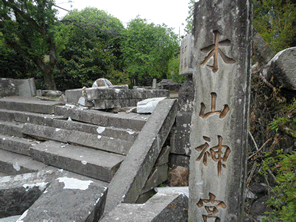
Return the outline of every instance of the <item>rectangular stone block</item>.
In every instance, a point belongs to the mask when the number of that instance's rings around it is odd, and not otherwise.
[[[191,146],[190,167],[190,179],[189,221],[215,220],[220,221],[243,221],[244,190],[245,186],[248,134],[250,79],[250,62],[252,43],[252,1],[242,0],[225,1],[221,0],[201,0],[195,4],[193,29],[194,41],[193,51],[195,62],[193,77],[195,88],[195,100],[191,124],[190,142]]]
[[[0,133],[12,136],[22,137],[23,136],[22,132],[22,128],[23,124],[11,122],[1,121],[0,119]]]
[[[107,188],[91,180],[83,180],[65,176],[57,178],[43,193],[34,203],[19,219],[19,221],[27,222],[38,221],[66,221],[89,222],[98,221],[101,217],[103,215],[107,192]]]
[[[0,148],[4,150],[10,151],[16,153],[26,155],[28,156],[29,154],[29,150],[32,145],[32,144],[36,144],[34,142],[30,141],[27,139],[15,137],[8,136],[6,135],[1,135],[0,133]]]
[[[179,75],[188,75],[193,74],[193,59],[192,50],[193,46],[194,38],[192,34],[188,34],[187,36],[182,39],[180,49],[180,62],[179,71]]]

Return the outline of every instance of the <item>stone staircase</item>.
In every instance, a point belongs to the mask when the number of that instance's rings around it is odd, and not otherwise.
[[[166,178],[155,175],[159,164],[158,159],[167,159],[162,156],[169,154],[161,150],[174,122],[177,111],[177,105],[175,100],[165,100],[159,104],[151,115],[121,112],[113,113],[95,110],[90,110],[70,105],[65,105],[58,101],[46,101],[35,98],[8,97],[0,99],[0,176],[21,174],[50,169],[62,169],[100,181],[107,186],[115,176],[113,184],[109,189],[107,197],[107,209],[112,210],[121,200],[111,200],[121,195],[126,195],[132,193],[134,203],[139,196],[148,190],[145,186],[153,178],[156,182],[155,186],[163,182]],[[133,166],[131,175],[137,176],[140,181],[129,180],[127,169],[129,164]],[[125,190],[115,189],[123,179]],[[136,182],[142,192],[137,189],[136,195],[132,188]],[[162,165],[168,163],[162,161]],[[119,170],[123,162],[123,168]],[[138,156],[142,158],[132,158]]]

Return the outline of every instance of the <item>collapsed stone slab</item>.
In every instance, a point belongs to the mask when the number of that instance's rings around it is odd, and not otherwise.
[[[4,78],[0,78],[0,97],[11,96],[17,96],[32,97],[36,95],[36,88],[34,78],[26,79],[20,79]]]
[[[175,190],[169,189],[159,189],[157,193],[150,199],[146,203],[142,204],[127,204],[121,203],[104,217],[100,222],[108,222],[123,221],[136,222],[140,221],[159,222],[173,222],[188,221],[188,186],[186,192],[186,188],[180,189],[176,188]]]

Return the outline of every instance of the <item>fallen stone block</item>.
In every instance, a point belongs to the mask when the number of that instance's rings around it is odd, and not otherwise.
[[[0,78],[0,97],[9,96],[17,96],[32,97],[36,95],[36,90],[34,78],[26,79],[20,79],[4,78]]]
[[[141,190],[142,190],[160,153],[164,143],[170,131],[175,119],[177,112],[177,105],[176,100],[163,100],[158,105],[143,128],[130,150],[114,178],[112,180],[108,187],[110,192],[107,198],[106,211],[108,212],[121,202],[133,203],[137,200]]]
[[[125,156],[120,155],[87,148],[68,144],[63,144],[56,142],[52,141],[48,141],[34,146],[30,150],[30,154],[32,158],[47,164],[53,166],[64,169],[83,175],[94,178],[100,180],[109,182],[112,178],[119,167]]]
[[[47,188],[39,199],[35,201],[33,205],[26,211],[22,215],[19,220],[24,222],[41,221],[66,221],[89,222],[93,222],[98,221],[103,214],[106,199],[107,187],[102,186],[102,185],[91,180],[83,180],[65,176],[63,176],[58,178]]]
[[[159,190],[153,197],[143,204],[127,204],[121,203],[105,216],[100,222],[108,222],[123,221],[136,222],[140,221],[151,222],[173,222],[188,221],[188,195],[179,190],[180,191],[165,191]]]
[[[146,99],[137,103],[137,113],[152,113],[156,107],[159,102],[167,98],[165,97],[161,97],[159,98],[152,98]]]
[[[155,167],[154,171],[152,172],[145,185],[141,192],[142,193],[148,192],[150,190],[156,187],[167,180],[168,176],[168,165],[166,164],[164,165],[163,165]]]

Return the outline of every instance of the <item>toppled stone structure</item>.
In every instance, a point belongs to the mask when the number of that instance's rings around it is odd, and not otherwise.
[[[96,88],[91,88],[79,89],[67,90],[66,93],[67,103],[73,104],[77,104],[80,98],[84,98],[85,106],[92,107],[95,109],[106,109],[126,107],[136,106],[137,102],[141,101],[145,99],[156,97],[169,97],[169,90],[153,89],[143,89],[145,88],[130,89],[122,88],[124,89],[116,88]]]

